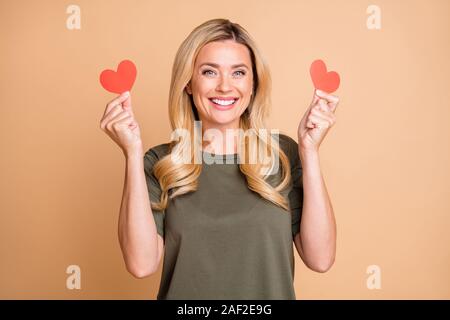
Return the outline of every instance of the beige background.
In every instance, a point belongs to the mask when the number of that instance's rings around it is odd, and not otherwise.
[[[64,299],[121,298],[154,299],[158,290],[161,268],[157,274],[142,280],[134,279],[125,269],[117,239],[117,223],[124,178],[124,158],[122,152],[98,126],[106,103],[115,96],[102,88],[97,78],[102,69],[115,67],[121,59],[132,59],[138,67],[138,76],[132,91],[134,110],[141,127],[145,148],[168,141],[170,130],[167,108],[167,100],[172,62],[178,47],[193,28],[211,18],[224,17],[241,24],[253,35],[270,65],[273,77],[273,109],[269,124],[296,139],[297,126],[310,101],[313,90],[308,71],[310,63],[320,57],[341,74],[342,84],[336,93],[342,100],[336,111],[337,121],[321,145],[321,166],[334,207],[338,226],[337,262],[328,273],[320,274],[306,269],[296,252],[296,292],[299,299],[323,298],[408,299],[450,298],[450,191],[449,148],[450,0],[399,1],[376,0],[306,1],[228,1],[222,4],[209,1],[11,1],[0,1],[0,91],[1,168],[0,191],[0,298],[60,298]],[[81,266],[81,290],[67,290],[66,285],[66,267],[72,264]],[[381,6],[382,30],[368,30],[366,8],[372,4]],[[81,30],[68,30],[66,9],[72,3],[81,7]],[[381,269],[381,290],[369,290],[366,285],[368,265],[378,265]]]

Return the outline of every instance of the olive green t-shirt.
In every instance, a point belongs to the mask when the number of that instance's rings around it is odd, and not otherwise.
[[[224,163],[202,164],[198,190],[170,199],[169,204],[165,211],[152,210],[158,233],[163,237],[165,246],[162,275],[157,299],[296,299],[293,285],[294,273],[293,237],[299,230],[303,200],[302,169],[298,153],[298,146],[296,141],[284,134],[279,134],[279,145],[290,159],[292,180],[289,187],[282,192],[290,204],[290,213],[249,189],[245,177],[239,169],[238,154],[215,155],[202,151],[203,157],[220,157]],[[152,171],[153,165],[169,152],[169,142],[149,149],[144,156],[144,166],[150,201],[159,203],[161,191],[160,186]],[[278,175],[270,176],[268,182],[273,186],[277,185],[281,176],[281,162]],[[227,159],[233,163],[226,163]]]

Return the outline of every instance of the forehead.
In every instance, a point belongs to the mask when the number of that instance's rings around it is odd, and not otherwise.
[[[236,64],[243,63],[247,64],[247,66],[251,67],[251,60],[249,50],[245,45],[236,42],[232,40],[227,40],[223,41],[217,41],[211,42],[203,46],[200,50],[196,60],[196,67],[206,62],[215,63],[220,65],[226,67]]]

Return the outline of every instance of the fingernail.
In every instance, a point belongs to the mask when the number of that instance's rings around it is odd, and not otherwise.
[[[318,89],[315,91],[319,94],[323,94],[323,91],[322,91]]]
[[[123,93],[124,98],[125,97],[128,97],[129,95],[129,91],[127,91]]]

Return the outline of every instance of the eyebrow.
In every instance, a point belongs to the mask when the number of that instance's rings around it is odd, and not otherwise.
[[[207,62],[200,65],[200,67],[201,67],[205,65],[207,65],[217,68],[221,67],[218,64],[214,63]],[[249,69],[246,64],[242,63],[238,64],[232,65],[232,68],[244,67],[248,69]]]

